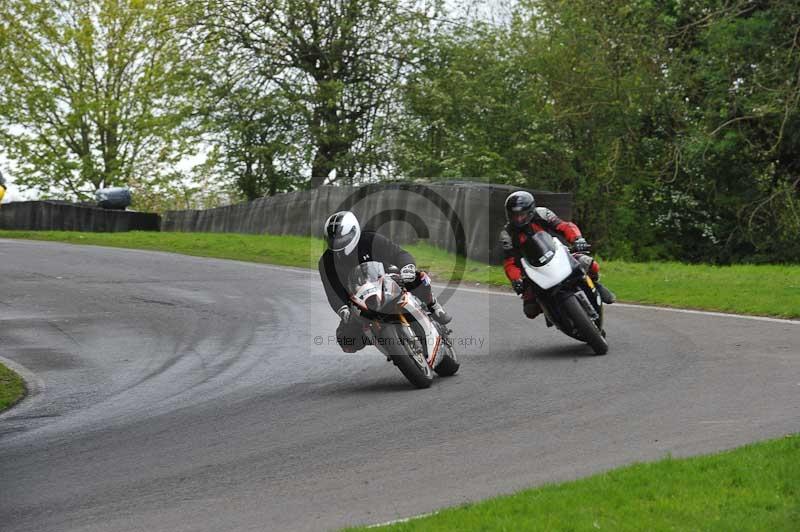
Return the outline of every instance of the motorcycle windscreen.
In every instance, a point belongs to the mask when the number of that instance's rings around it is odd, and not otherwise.
[[[376,283],[385,273],[383,263],[375,261],[370,261],[359,264],[352,270],[348,276],[347,286],[348,290],[351,294],[355,294],[362,285],[369,283]]]
[[[393,310],[393,306],[402,294],[402,290],[399,284],[389,276],[383,276],[383,298],[381,308],[382,311]]]
[[[521,246],[522,256],[531,264],[537,267],[545,265],[555,256],[556,250],[556,246],[555,239],[549,234],[543,231],[540,231],[528,237]]]
[[[542,289],[548,289],[553,287],[565,280],[573,272],[573,263],[569,254],[563,245],[548,235],[554,245],[553,255],[542,265],[536,265],[524,256],[521,261],[526,274],[530,280]]]

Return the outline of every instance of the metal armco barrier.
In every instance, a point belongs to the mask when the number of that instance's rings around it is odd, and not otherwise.
[[[64,202],[36,201],[5,203],[0,209],[0,229],[15,230],[46,230],[69,231],[102,232],[146,231],[160,231],[161,218],[158,214],[109,210],[72,204]]]
[[[320,237],[325,218],[337,210],[352,210],[358,217],[365,229],[376,230],[400,243],[410,243],[425,239],[432,245],[484,262],[499,263],[503,258],[498,242],[498,234],[505,222],[504,201],[508,193],[521,188],[508,186],[465,182],[442,184],[412,184],[402,183],[369,185],[360,187],[344,186],[325,186],[314,190],[282,194],[249,202],[206,210],[168,211],[162,218],[161,231],[203,232],[221,232],[311,236]],[[539,205],[548,207],[567,220],[572,219],[572,194],[532,191]]]

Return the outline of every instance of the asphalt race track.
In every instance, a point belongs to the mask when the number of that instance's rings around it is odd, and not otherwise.
[[[460,290],[447,302],[463,367],[457,376],[437,380],[429,390],[415,390],[373,347],[349,356],[328,342],[338,320],[327,306],[316,272],[149,252],[6,240],[0,242],[0,355],[34,374],[39,392],[0,417],[0,527],[5,531],[162,531],[318,530],[389,521],[550,481],[570,479],[631,462],[708,452],[800,431],[800,322],[749,319],[617,306],[607,308],[610,354],[594,358],[589,348],[522,316],[520,302],[509,295]]]

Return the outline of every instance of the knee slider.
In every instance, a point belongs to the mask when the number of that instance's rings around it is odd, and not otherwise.
[[[541,309],[537,302],[531,303],[525,303],[523,306],[523,311],[526,317],[532,319],[536,317],[541,313]]]

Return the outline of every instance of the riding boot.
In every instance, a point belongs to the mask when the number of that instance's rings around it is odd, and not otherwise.
[[[453,318],[447,313],[439,302],[434,298],[428,305],[428,309],[435,320],[439,323],[443,325],[449,323]]]
[[[615,302],[616,298],[615,294],[603,285],[598,282],[595,282],[599,294],[603,303],[607,304],[611,304]]]

